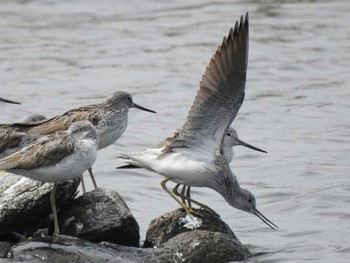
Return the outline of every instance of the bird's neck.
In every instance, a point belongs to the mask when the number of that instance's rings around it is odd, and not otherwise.
[[[223,146],[222,149],[222,153],[224,157],[227,161],[229,164],[232,161],[234,154],[232,147],[233,146],[227,147],[228,146]]]
[[[215,183],[213,188],[218,192],[226,199],[233,194],[238,193],[240,190],[240,186],[238,181],[236,177],[231,170],[227,161],[224,156],[222,156],[218,166],[219,172],[218,172],[216,177],[215,178]]]

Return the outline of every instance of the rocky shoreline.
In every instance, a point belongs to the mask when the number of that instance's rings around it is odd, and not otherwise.
[[[145,243],[140,244],[139,226],[122,197],[115,191],[101,188],[88,192],[76,198],[77,189],[81,181],[63,182],[60,186],[56,196],[61,235],[53,238],[49,234],[53,232],[53,227],[50,222],[50,208],[49,197],[52,187],[49,183],[44,184],[28,179],[10,174],[0,174],[0,262],[123,262],[127,263],[146,262],[219,262],[241,261],[253,256],[246,246],[242,245],[228,225],[217,216],[203,210],[196,210],[201,216],[188,216],[181,208],[161,216],[151,222],[147,231]]]

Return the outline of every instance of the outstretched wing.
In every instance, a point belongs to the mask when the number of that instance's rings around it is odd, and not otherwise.
[[[186,120],[179,134],[167,148],[162,153],[172,152],[175,148],[191,148],[191,146],[204,149],[209,152],[214,152],[220,149],[223,138],[226,131],[236,116],[241,105],[243,103],[247,69],[248,59],[248,40],[249,34],[248,13],[244,20],[241,16],[240,23],[236,22],[234,29],[231,28],[227,37],[225,37],[210,61],[200,83],[200,87]]]

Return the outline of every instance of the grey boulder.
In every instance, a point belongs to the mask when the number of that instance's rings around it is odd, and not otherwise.
[[[214,215],[204,210],[195,210],[202,217],[187,215],[184,210],[179,209],[162,216],[152,221],[148,230],[144,247],[155,247],[159,248],[156,252],[156,257],[149,262],[184,262],[199,263],[214,262],[221,263],[232,261],[241,261],[253,256],[246,246],[242,245],[235,235],[226,223],[222,221],[218,215]]]
[[[61,233],[64,234],[81,238],[97,243],[102,241],[106,241],[121,245],[139,247],[139,226],[122,197],[116,192],[112,190],[98,188],[83,195],[75,199],[60,210],[58,215]]]
[[[36,181],[23,177],[0,171],[0,237],[9,233],[10,232],[17,232],[30,237],[39,227],[48,227],[48,217],[52,212],[50,202],[50,197],[53,185],[52,183],[44,183]],[[77,180],[59,183],[56,192],[56,206],[59,208],[75,196],[81,179],[75,179]]]

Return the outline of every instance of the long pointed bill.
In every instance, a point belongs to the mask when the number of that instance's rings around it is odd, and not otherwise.
[[[257,216],[266,224],[271,228],[275,230],[279,228],[278,227],[268,219],[260,212],[256,209],[254,212],[255,215]]]
[[[256,151],[267,153],[267,151],[261,149],[251,145],[240,140],[237,140],[237,141],[239,144],[240,145]]]
[[[137,104],[133,103],[132,107],[145,111],[149,112],[156,113],[155,111],[148,109]]]
[[[0,101],[2,102],[14,104],[21,104],[21,103],[9,100],[5,99],[0,97]]]

